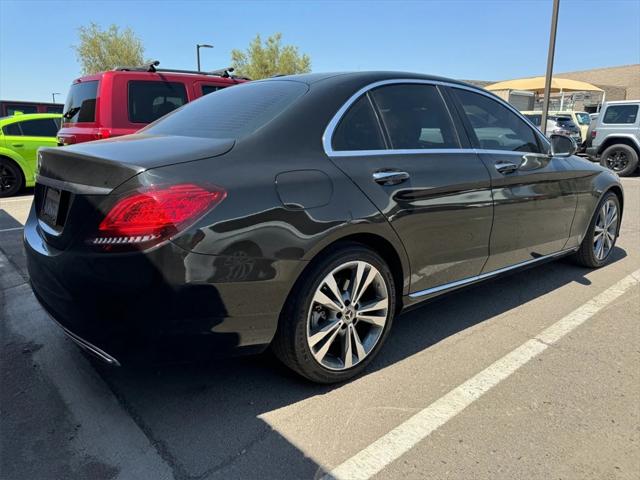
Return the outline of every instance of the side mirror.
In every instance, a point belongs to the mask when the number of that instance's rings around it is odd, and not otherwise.
[[[550,135],[551,149],[551,155],[558,157],[568,157],[574,155],[576,152],[578,147],[574,139],[570,137],[563,135],[555,134]]]

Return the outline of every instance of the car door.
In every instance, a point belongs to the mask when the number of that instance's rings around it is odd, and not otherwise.
[[[569,237],[577,200],[575,192],[575,173],[566,159],[550,156],[548,142],[527,122],[510,107],[490,95],[467,89],[451,87],[451,92],[457,100],[457,109],[462,117],[471,140],[490,173],[494,203],[494,219],[490,244],[490,256],[482,272],[489,272],[558,252],[564,248]]]
[[[57,146],[56,134],[58,129],[58,125],[56,119],[50,118],[40,119],[26,120],[11,124],[4,129],[6,146],[16,152],[24,159],[26,166],[25,175],[34,177],[36,168],[36,157],[38,148],[48,146]],[[28,183],[34,178],[26,178]]]
[[[54,118],[42,118],[22,121],[20,124],[22,135],[17,142],[22,145],[23,157],[29,162],[35,164],[37,150],[41,147],[57,146],[57,139],[56,137],[59,127]]]
[[[324,148],[336,165],[348,175],[386,217],[404,244],[411,266],[411,292],[420,294],[454,281],[479,274],[488,256],[488,245],[493,215],[489,175],[486,167],[458,134],[458,130],[438,86],[424,82],[388,81],[363,93],[349,105],[344,116],[335,118],[325,135],[332,143]]]

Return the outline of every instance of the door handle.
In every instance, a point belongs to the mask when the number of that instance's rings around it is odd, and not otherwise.
[[[519,167],[520,166],[512,162],[499,162],[495,164],[495,168],[499,173],[503,174],[507,174],[515,172]]]
[[[410,178],[410,174],[404,171],[394,170],[380,170],[373,173],[372,177],[375,182],[381,185],[395,185],[401,183]]]
[[[18,147],[16,148],[22,147],[25,145],[21,143],[15,143],[11,145],[14,147]]]

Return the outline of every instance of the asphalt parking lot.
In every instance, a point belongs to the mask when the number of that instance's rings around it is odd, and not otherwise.
[[[399,317],[383,351],[361,378],[339,386],[319,386],[303,381],[281,366],[270,354],[206,363],[111,369],[93,364],[53,325],[31,294],[20,242],[32,195],[0,200],[0,330],[2,336],[1,437],[1,477],[8,479],[309,479],[313,478],[458,479],[638,479],[640,470],[640,177],[623,179],[626,197],[622,230],[611,264],[594,272],[561,260],[452,294]]]

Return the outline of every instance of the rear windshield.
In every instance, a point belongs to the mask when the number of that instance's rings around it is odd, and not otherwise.
[[[281,80],[272,80],[261,82],[250,82],[222,89],[213,95],[206,95],[146,127],[143,131],[149,134],[164,134],[210,138],[239,138],[247,136],[266,124],[283,111],[308,90],[307,85],[300,82]]]
[[[95,81],[91,81],[76,83],[71,86],[69,93],[67,97],[64,109],[64,123],[95,122],[95,111],[98,81]]]
[[[556,121],[556,122],[559,126],[570,127],[575,127],[575,125],[571,118],[567,117],[552,117],[551,119]]]

